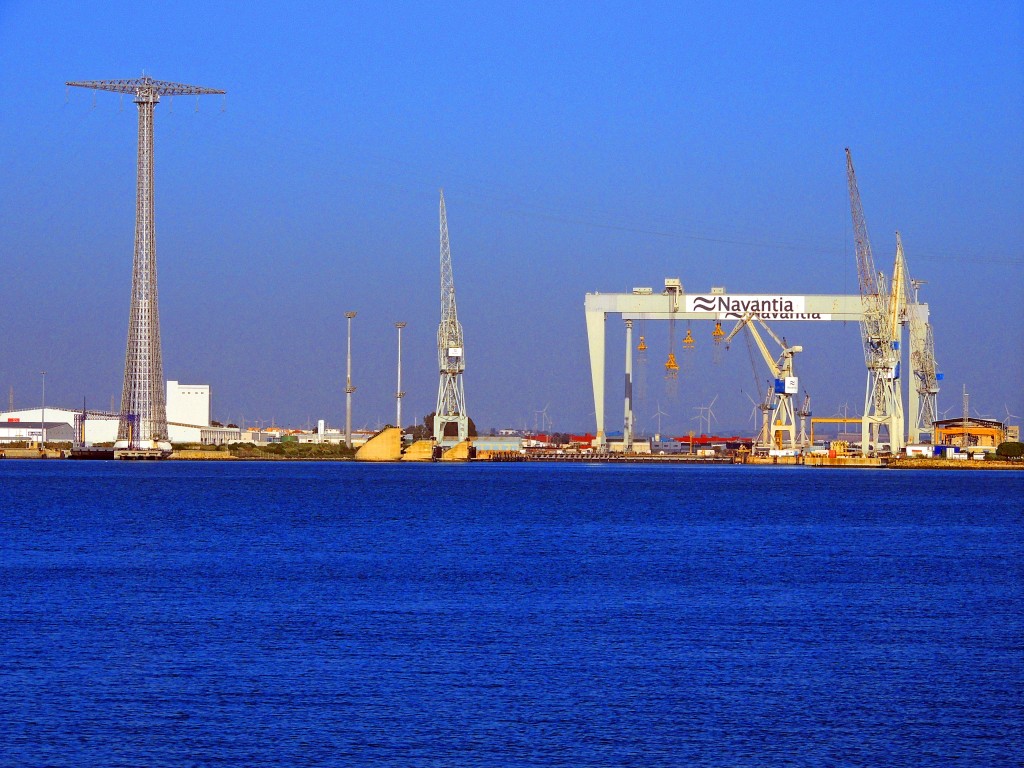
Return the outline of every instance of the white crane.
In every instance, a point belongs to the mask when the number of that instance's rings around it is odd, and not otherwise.
[[[797,449],[796,424],[792,396],[799,391],[799,382],[793,371],[793,358],[796,353],[803,351],[803,346],[791,346],[777,336],[756,312],[748,311],[740,319],[734,328],[723,340],[727,346],[741,329],[746,328],[753,338],[774,379],[774,387],[769,387],[765,405],[774,400],[768,429],[763,429],[755,448],[781,448],[785,445],[790,448]],[[756,327],[755,322],[780,346],[781,352],[777,358],[771,354]],[[759,444],[762,438],[767,438],[767,445]],[[763,412],[767,415],[768,409],[764,407]]]
[[[868,373],[861,433],[862,453],[867,456],[873,444],[877,450],[881,439],[880,430],[885,427],[891,450],[895,453],[902,449],[904,437],[904,419],[901,392],[899,384],[899,343],[900,327],[898,319],[904,296],[902,272],[896,269],[892,294],[887,291],[884,276],[876,272],[862,204],[849,148],[846,152],[848,185],[863,313],[861,327],[866,367]]]
[[[909,354],[912,376],[909,383],[907,420],[908,442],[919,443],[923,435],[932,433],[934,421],[938,418],[937,396],[942,375],[937,369],[932,326],[929,320],[928,305],[920,303],[919,290],[924,281],[912,279],[907,266],[900,236],[897,231],[897,252],[894,273],[894,288],[897,274],[901,275],[904,288],[902,321],[908,326]]]
[[[807,429],[808,425],[808,419],[812,416],[811,405],[811,397],[805,390],[805,396],[801,408],[796,412],[800,419],[800,433],[798,439],[799,444],[804,447],[810,446],[810,442]]]
[[[438,446],[446,443],[446,425],[456,424],[457,436],[453,442],[463,442],[469,437],[469,429],[462,375],[465,369],[464,340],[462,327],[458,320],[444,194],[440,191],[440,240],[441,316],[437,338],[438,343],[439,385],[434,422],[434,438]]]
[[[769,381],[769,385],[762,396],[759,391],[760,401],[756,401],[748,394],[744,392],[752,404],[751,419],[753,419],[755,412],[759,410],[761,414],[761,421],[758,435],[753,439],[753,446],[755,449],[759,446],[766,447],[770,445],[769,430],[770,413],[772,412],[775,399],[773,388]]]

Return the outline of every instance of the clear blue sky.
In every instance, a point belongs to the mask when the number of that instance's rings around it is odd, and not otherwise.
[[[582,298],[587,291],[622,291],[679,276],[693,290],[722,284],[735,292],[851,293],[857,287],[842,148],[852,147],[878,267],[890,271],[897,228],[932,311],[939,364],[946,376],[939,407],[959,413],[962,384],[982,415],[1024,414],[1024,349],[1021,325],[1024,278],[1024,28],[1020,3],[953,4],[665,3],[432,4],[23,2],[0,0],[0,382],[3,408],[11,385],[19,407],[39,404],[39,370],[47,370],[47,402],[105,407],[121,388],[132,257],[137,112],[130,99],[63,87],[65,80],[152,77],[226,89],[229,96],[162,101],[156,115],[156,205],[161,317],[166,378],[213,386],[215,419],[305,424],[307,418],[343,422],[344,311],[357,310],[354,337],[355,424],[372,426],[394,418],[395,320],[405,320],[405,413],[419,418],[433,409],[437,385],[435,338],[438,315],[437,189],[445,187],[459,310],[467,339],[467,409],[480,427],[531,426],[545,405],[558,431],[593,426]],[[660,379],[668,332],[651,327],[646,397],[638,406],[641,429],[661,403],[665,432],[690,429],[696,406],[719,394],[717,431],[747,430],[754,373],[743,345],[713,363],[708,326],[693,327],[701,345],[674,398]],[[777,329],[807,350],[797,364],[818,416],[863,402],[863,363],[857,327],[790,325]],[[608,426],[621,420],[622,324],[610,320]]]

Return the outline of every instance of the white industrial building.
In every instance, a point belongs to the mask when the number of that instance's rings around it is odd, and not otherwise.
[[[22,419],[14,416],[14,420],[0,420],[0,444],[16,442],[41,442],[43,434],[43,424],[38,420]],[[47,441],[70,441],[72,438],[73,426],[63,421],[52,419],[48,411],[45,428]]]
[[[182,384],[176,381],[166,381],[166,416],[169,423],[206,427],[210,426],[211,414],[210,386]]]
[[[200,443],[203,430],[210,428],[210,385],[181,385],[176,381],[167,381],[167,418],[170,443]],[[38,440],[41,432],[40,423],[43,419],[44,408],[30,408],[11,411],[0,412],[0,441]],[[84,440],[86,444],[112,443],[117,440],[118,415],[88,412],[84,425]],[[80,410],[46,406],[45,413],[48,441],[69,441],[73,433],[76,416],[82,415]]]

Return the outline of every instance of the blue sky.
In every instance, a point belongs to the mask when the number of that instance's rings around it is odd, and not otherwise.
[[[433,409],[437,385],[435,338],[438,315],[437,189],[445,187],[459,310],[467,341],[466,406],[480,427],[533,426],[545,405],[556,430],[588,429],[593,413],[582,306],[586,291],[623,291],[677,277],[695,291],[722,284],[734,292],[850,293],[857,287],[842,148],[852,147],[878,267],[890,271],[896,229],[931,309],[944,385],[939,407],[958,414],[963,384],[981,415],[1024,414],[1024,343],[1019,329],[1024,282],[1024,25],[1020,3],[839,5],[823,10],[813,3],[495,4],[41,3],[5,1],[0,4],[0,241],[4,301],[0,305],[0,386],[21,406],[38,404],[39,370],[47,370],[47,402],[107,407],[121,387],[132,257],[137,112],[129,99],[63,87],[65,80],[152,77],[226,89],[228,96],[162,101],[156,112],[156,215],[165,377],[213,386],[215,418],[297,424],[344,420],[344,311],[354,310],[355,425],[386,423],[394,415],[395,320],[405,320],[405,414],[419,418]],[[759,377],[742,346],[713,361],[708,327],[694,326],[700,345],[673,396],[659,375],[667,347],[666,327],[648,329],[650,349],[638,422],[645,429],[660,404],[666,432],[694,428],[695,407],[717,396],[718,431],[750,431],[748,394]],[[857,327],[792,325],[777,329],[807,350],[797,364],[818,416],[860,409],[865,385]],[[609,321],[609,428],[620,420],[622,324]]]

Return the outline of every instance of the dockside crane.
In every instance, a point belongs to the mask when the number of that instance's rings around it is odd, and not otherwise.
[[[899,314],[899,321],[908,328],[908,356],[912,375],[908,386],[907,431],[907,441],[911,443],[920,442],[923,434],[931,434],[934,422],[938,418],[937,399],[942,374],[938,372],[935,359],[933,331],[930,323],[928,305],[920,302],[919,288],[925,282],[912,279],[908,268],[900,234],[896,232],[897,250],[894,270],[893,315]],[[901,296],[897,298],[895,288],[897,280],[901,283]]]
[[[761,416],[760,427],[758,434],[754,440],[752,447],[756,452],[758,448],[765,450],[771,446],[770,431],[769,425],[771,420],[771,415],[776,403],[774,389],[771,385],[770,379],[768,385],[760,399],[760,401],[754,404],[759,411]],[[748,338],[751,334],[747,334]]]
[[[911,324],[911,334],[923,334],[923,341],[913,349],[915,386],[918,397],[919,407],[911,428],[911,439],[915,442],[921,441],[923,432],[931,435],[934,431],[934,423],[938,418],[939,413],[937,399],[943,374],[938,371],[935,356],[933,328],[929,321],[916,320],[918,326],[915,330],[915,319],[912,315]]]
[[[894,300],[886,289],[884,276],[876,272],[866,223],[850,151],[846,148],[847,175],[862,307],[861,333],[867,370],[867,380],[861,434],[861,451],[865,456],[880,447],[881,429],[885,428],[891,451],[895,453],[904,447],[904,421],[899,379],[899,324],[892,319],[898,316],[900,300]]]
[[[733,329],[722,341],[727,347],[740,330],[746,328],[753,338],[763,358],[774,378],[774,387],[769,387],[765,404],[774,401],[768,428],[763,430],[755,447],[781,448],[785,445],[793,449],[797,448],[795,415],[792,396],[799,392],[798,379],[794,374],[793,359],[795,354],[803,351],[803,346],[789,346],[784,339],[779,338],[756,312],[749,311],[742,316]],[[760,325],[763,329],[782,350],[778,357],[772,355],[757,329],[755,323]],[[762,437],[767,438],[768,446],[758,445]],[[762,412],[767,415],[766,407]]]
[[[437,333],[439,374],[439,387],[434,422],[434,438],[438,447],[446,443],[446,425],[456,424],[457,434],[456,441],[461,443],[469,437],[468,418],[466,412],[464,388],[462,376],[465,370],[464,339],[462,325],[458,322],[453,272],[444,195],[441,189],[439,207],[440,229],[440,291],[441,317]]]
[[[809,446],[811,442],[808,435],[808,421],[812,416],[810,395],[805,390],[805,395],[804,400],[800,408],[796,413],[800,418],[800,433],[798,439],[798,443],[803,447]]]

